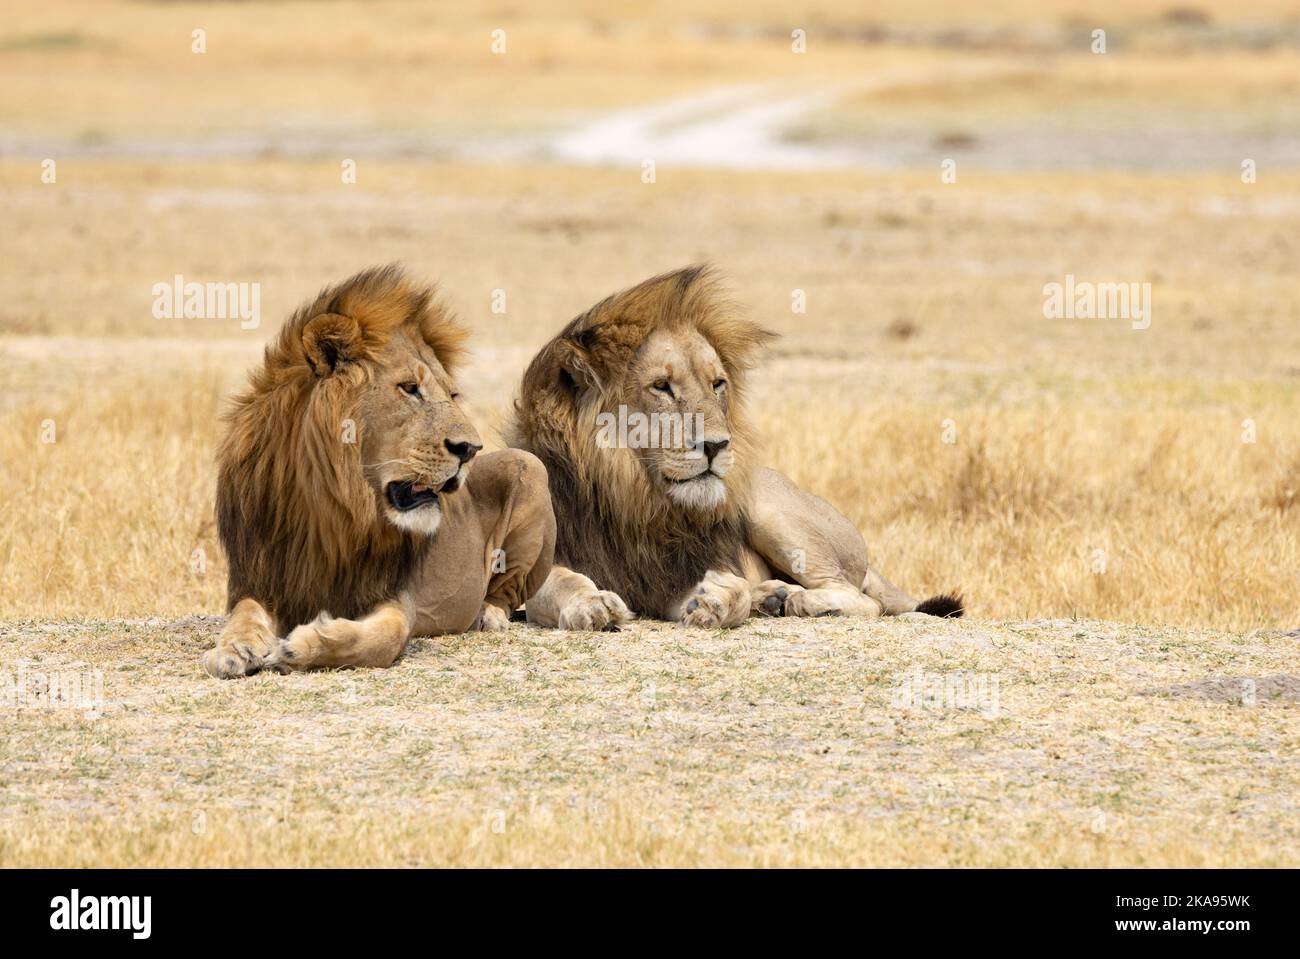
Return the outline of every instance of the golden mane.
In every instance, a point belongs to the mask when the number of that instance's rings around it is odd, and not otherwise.
[[[738,315],[711,269],[698,265],[657,276],[602,301],[572,321],[536,355],[525,372],[507,438],[511,445],[533,452],[547,467],[559,531],[555,560],[581,572],[594,569],[602,583],[645,613],[659,612],[710,569],[738,569],[750,501],[749,478],[756,445],[745,415],[746,376],[773,335]],[[633,455],[597,447],[595,415],[620,398],[625,374],[642,344],[654,331],[692,328],[701,334],[717,352],[727,372],[731,399],[728,423],[736,462],[729,476],[729,496],[711,516],[687,515],[655,490]]]
[[[251,374],[249,388],[234,397],[224,419],[226,431],[218,452],[217,518],[221,540],[229,561],[228,607],[249,596],[269,604],[282,629],[308,621],[322,610],[353,618],[395,594],[428,544],[382,521],[362,471],[359,432],[351,442],[342,435],[354,413],[359,390],[373,376],[373,365],[385,343],[401,328],[413,329],[427,342],[449,373],[460,363],[467,334],[434,299],[434,289],[413,284],[395,264],[363,271],[302,304],[267,347],[262,363]],[[322,376],[326,365],[334,375]]]

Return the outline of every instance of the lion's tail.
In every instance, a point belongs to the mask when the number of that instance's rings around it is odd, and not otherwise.
[[[963,600],[960,594],[954,593],[945,593],[928,598],[917,605],[914,611],[942,618],[960,618],[964,612]]]
[[[903,613],[916,612],[943,618],[957,618],[964,614],[964,605],[961,595],[956,593],[940,594],[918,602],[884,578],[879,572],[869,568],[862,586],[863,592],[881,604],[884,615],[899,615]]]

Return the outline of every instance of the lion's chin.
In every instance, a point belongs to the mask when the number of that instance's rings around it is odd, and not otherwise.
[[[404,531],[418,535],[433,536],[440,527],[442,515],[439,503],[434,501],[416,508],[403,511],[388,508],[384,512],[391,523]]]
[[[725,502],[727,494],[726,486],[722,479],[714,474],[708,473],[684,482],[673,482],[668,486],[667,495],[677,505],[688,510],[700,512],[715,510]]]

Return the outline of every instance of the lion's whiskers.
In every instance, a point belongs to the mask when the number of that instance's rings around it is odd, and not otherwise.
[[[374,463],[362,464],[363,469],[369,470],[382,468],[391,464],[408,465],[412,465],[404,459],[390,459]]]

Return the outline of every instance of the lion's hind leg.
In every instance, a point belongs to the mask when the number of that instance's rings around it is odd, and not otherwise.
[[[860,585],[867,569],[866,544],[851,522],[823,500],[798,488],[783,475],[767,469],[755,473],[755,496],[750,535],[752,549],[765,560],[774,577],[755,585],[751,592],[755,614],[809,617],[835,615],[878,617],[882,611],[881,603],[863,592]]]
[[[751,589],[753,612],[758,615],[772,616],[813,617],[843,615],[873,618],[880,616],[882,612],[880,604],[870,597],[854,589],[847,583],[833,582],[829,585],[813,588],[780,580],[769,580]]]
[[[879,602],[887,615],[909,618],[958,618],[964,614],[964,603],[960,594],[952,593],[940,594],[919,602],[892,584],[874,569],[869,569],[864,579],[862,587],[865,593]]]
[[[798,588],[785,600],[785,616],[806,617],[836,616],[841,615],[868,618],[878,618],[881,614],[881,606],[869,596],[840,584],[832,586],[812,589]]]
[[[206,673],[217,678],[234,678],[255,673],[267,665],[266,661],[278,644],[274,623],[266,609],[254,599],[244,598],[235,605],[215,647],[204,654],[202,662]]]
[[[863,591],[878,602],[886,615],[896,616],[906,614],[916,610],[918,601],[891,583],[875,569],[868,569],[862,584]]]

